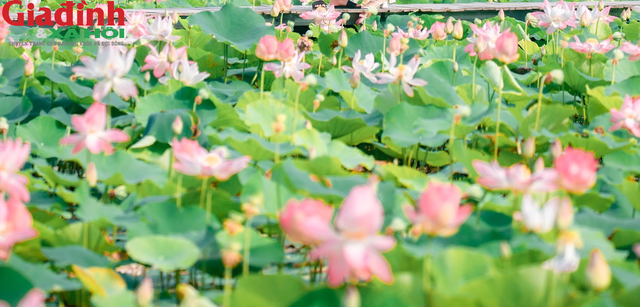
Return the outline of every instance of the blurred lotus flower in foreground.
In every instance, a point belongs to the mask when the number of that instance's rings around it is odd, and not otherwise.
[[[355,54],[352,60],[352,67],[346,66],[342,66],[342,69],[347,72],[353,74],[361,74],[363,75],[372,82],[377,82],[376,76],[373,72],[380,64],[375,61],[375,56],[371,53],[367,54],[363,60],[361,58],[361,52],[359,49]]]
[[[10,32],[9,30],[10,24],[5,21],[4,17],[0,16],[0,43],[4,42],[5,38],[7,37]],[[4,8],[2,7],[4,6],[0,6],[0,9]]]
[[[462,192],[456,185],[431,181],[421,194],[417,202],[417,208],[407,205],[403,206],[404,211],[408,218],[413,224],[412,231],[416,237],[423,232],[429,235],[446,237],[455,234],[462,223],[469,217],[473,210],[473,206],[469,205],[460,205],[462,198]]]
[[[150,305],[153,300],[154,294],[153,280],[149,277],[145,277],[136,290],[137,302],[140,307],[145,307]]]
[[[532,174],[528,167],[519,163],[515,164],[508,168],[502,167],[495,161],[489,163],[478,160],[473,161],[472,164],[479,176],[476,182],[486,188],[494,190],[511,190],[515,193],[530,192],[550,192],[559,189],[556,183],[557,175],[553,169],[545,169],[543,162],[540,158],[536,163],[536,171]]]
[[[523,195],[520,214],[518,219],[522,219],[527,230],[537,233],[545,233],[552,230],[557,220],[558,209],[560,204],[560,200],[557,196],[551,199],[541,206],[540,202],[536,201],[529,193]]]
[[[397,56],[401,54],[402,52],[402,44],[401,40],[402,38],[402,34],[400,33],[394,33],[389,41],[387,52],[393,56]]]
[[[106,105],[95,101],[87,110],[83,115],[73,115],[71,119],[73,128],[79,133],[64,137],[60,141],[60,145],[75,145],[72,151],[73,154],[80,152],[85,146],[92,154],[97,154],[101,152],[108,154],[112,154],[114,149],[111,143],[124,142],[129,141],[129,135],[122,131],[117,129],[106,129],[107,114]]]
[[[599,163],[595,158],[593,152],[587,152],[581,149],[575,149],[571,147],[567,147],[563,153],[554,160],[554,167],[558,175],[558,182],[560,187],[569,192],[572,193],[582,194],[589,189],[595,184],[597,176],[597,171]]]
[[[25,205],[20,202],[17,198],[11,197],[7,200],[5,200],[5,194],[0,192],[0,259],[6,261],[9,257],[12,247],[17,243],[36,237],[38,233],[32,226],[33,220],[31,214]]]
[[[136,38],[140,38],[144,36],[149,34],[147,29],[148,25],[146,14],[143,10],[138,10],[140,11],[127,13],[126,16],[125,28],[127,32]]]
[[[631,56],[629,58],[630,61],[635,61],[640,60],[640,46],[634,44],[629,42],[625,42],[621,44],[623,45],[618,49]]]
[[[327,274],[327,284],[332,287],[336,287],[349,280],[371,280],[373,276],[377,276],[382,282],[391,283],[393,279],[391,268],[381,253],[393,248],[396,240],[391,236],[378,235],[384,223],[384,210],[376,195],[373,183],[354,187],[350,192],[339,209],[335,221],[337,232],[311,252],[311,259],[328,259],[329,263]]]
[[[293,6],[293,4],[291,0],[275,0],[274,4],[274,8],[281,13],[286,12],[291,10]]]
[[[292,59],[288,61],[284,61],[279,64],[273,63],[268,63],[264,65],[264,70],[274,72],[276,78],[283,76],[286,78],[292,77],[296,82],[300,82],[304,77],[304,70],[312,67],[311,65],[305,62],[303,62],[305,53],[298,53],[295,50],[295,55]]]
[[[6,192],[10,197],[27,203],[30,199],[30,193],[26,186],[28,183],[28,178],[21,174],[17,174],[22,168],[30,156],[31,151],[31,147],[29,143],[24,143],[19,138],[15,140],[9,139],[0,142],[0,192]]]
[[[379,73],[376,75],[380,84],[385,84],[395,82],[400,82],[404,91],[409,97],[413,97],[414,93],[412,87],[416,86],[417,87],[427,85],[427,82],[414,76],[420,65],[419,57],[415,56],[405,65],[400,63],[397,67],[397,60],[395,56],[391,56],[390,65],[387,73]]]
[[[278,42],[278,47],[276,53],[276,59],[277,59],[284,62],[292,60],[297,54],[296,52],[296,48],[295,44],[291,38],[286,38],[286,39],[279,43]]]
[[[39,289],[34,288],[28,292],[18,303],[15,307],[45,307],[45,301],[47,297],[46,293]],[[4,301],[0,301],[0,307],[12,307]]]
[[[627,94],[624,99],[623,103],[620,110],[612,107],[610,111],[611,115],[610,121],[614,124],[610,127],[609,131],[615,131],[622,128],[627,130],[633,135],[640,138],[640,96],[630,96]]]
[[[276,37],[271,35],[264,35],[259,41],[256,48],[256,56],[264,61],[268,61],[275,60],[277,56],[278,47],[279,43]]]
[[[597,53],[604,54],[610,51],[616,47],[610,43],[613,38],[609,38],[600,42],[596,39],[592,38],[588,39],[584,42],[581,42],[577,36],[574,37],[575,42],[568,43],[568,47],[576,51],[577,52],[587,54],[587,58],[590,58],[593,53]]]
[[[145,64],[140,71],[153,70],[153,74],[156,78],[160,78],[164,75],[166,71],[170,71],[171,62],[178,60],[187,60],[187,51],[186,46],[179,48],[175,48],[173,45],[166,43],[161,52],[159,53],[153,45],[147,44],[151,51],[152,52],[145,57]]]
[[[530,14],[538,20],[538,26],[546,28],[547,35],[553,33],[558,29],[562,30],[568,27],[576,28],[575,21],[575,3],[568,4],[563,1],[556,2],[553,6],[546,0],[545,0],[541,6],[543,11],[534,12]]]
[[[465,47],[464,51],[469,53],[470,56],[474,56],[478,55],[479,60],[490,60],[494,58],[495,54],[496,41],[500,36],[500,25],[491,23],[492,22],[488,21],[480,28],[474,24],[470,24],[470,28],[474,33],[475,37],[468,38],[470,44]]]
[[[172,141],[173,153],[176,160],[172,167],[177,171],[187,175],[208,178],[214,176],[217,180],[225,181],[235,174],[247,167],[251,157],[245,156],[234,159],[227,159],[228,153],[225,147],[219,147],[213,150],[209,151],[199,145],[198,141],[184,138],[179,141],[175,139]]]
[[[190,64],[188,60],[180,59],[172,64],[172,77],[177,80],[183,82],[187,86],[191,86],[196,84],[204,80],[210,76],[210,74],[205,72],[200,72],[199,70],[198,63],[194,62]],[[160,79],[161,82],[166,83],[168,77],[164,77]]]
[[[581,26],[586,27],[597,23],[599,20],[608,24],[617,18],[613,16],[609,16],[610,7],[607,7],[602,10],[599,10],[598,7],[595,7],[590,11],[586,5],[580,5],[577,9],[575,15]]]
[[[607,289],[611,283],[611,271],[609,265],[601,252],[598,248],[596,248],[590,252],[589,262],[586,271],[587,278],[592,289],[598,292]]]
[[[148,40],[161,41],[176,41],[181,37],[177,35],[171,35],[173,30],[173,23],[171,17],[167,17],[163,18],[159,15],[155,17],[153,23],[147,27],[148,34],[141,37]]]
[[[306,245],[311,245],[319,243],[326,239],[331,238],[333,234],[333,230],[331,227],[331,220],[333,216],[333,207],[325,204],[321,200],[305,199],[301,201],[293,200],[289,201],[279,216],[280,225],[287,235],[290,240],[296,242]]]
[[[138,95],[138,89],[135,83],[131,80],[123,77],[130,71],[134,60],[136,49],[132,49],[124,54],[118,46],[100,47],[96,59],[86,56],[79,58],[85,66],[77,66],[72,68],[72,71],[79,76],[88,79],[102,79],[94,87],[93,99],[99,101],[103,98],[112,90],[125,100]]]

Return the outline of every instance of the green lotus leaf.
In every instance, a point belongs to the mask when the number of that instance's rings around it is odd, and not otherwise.
[[[156,267],[165,272],[171,272],[180,269],[185,269],[193,265],[198,259],[200,255],[200,250],[195,244],[185,238],[157,235],[134,237],[126,243],[125,247],[130,256],[135,260]]]

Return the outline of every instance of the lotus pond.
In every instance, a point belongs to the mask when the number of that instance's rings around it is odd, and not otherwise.
[[[330,7],[301,15],[313,23],[302,36],[292,30],[293,24],[269,23],[250,9],[227,4],[219,12],[203,12],[179,19],[176,15],[150,17],[141,12],[127,14],[126,38],[88,42],[61,31],[62,38],[41,37],[37,29],[0,24],[0,133],[0,306],[222,306],[227,307],[296,306],[638,306],[640,299],[640,221],[635,212],[640,209],[640,60],[640,14],[629,9],[614,17],[605,6],[587,7],[561,1],[541,4],[541,10],[520,21],[500,14],[487,20],[464,21],[431,14],[391,15],[382,22],[374,10],[366,10],[355,27],[344,27],[345,16]],[[284,0],[275,4],[279,14],[291,8]]]

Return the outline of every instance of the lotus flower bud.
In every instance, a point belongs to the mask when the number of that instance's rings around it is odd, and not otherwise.
[[[145,82],[149,82],[150,80],[150,74],[148,70],[144,75],[144,78]]]
[[[79,45],[75,46],[72,49],[75,54],[81,54],[83,52],[83,48]]]
[[[353,89],[357,88],[360,83],[361,77],[360,78],[360,73],[356,71],[354,71],[351,76],[350,79],[350,84]]]
[[[343,302],[342,302],[341,306],[346,307],[361,307],[361,299],[360,294],[356,286],[352,285],[348,285],[347,288],[343,298]]]
[[[183,129],[183,121],[181,117],[181,116],[177,115],[175,119],[172,124],[172,129],[174,133],[176,136],[181,134]]]
[[[547,55],[546,54],[546,50],[545,46],[542,46],[540,49],[540,54],[543,56]]]
[[[276,5],[274,5],[271,10],[270,15],[275,18],[276,17],[278,17],[280,12],[279,11],[279,10]]]
[[[550,72],[550,74],[552,77],[552,81],[557,84],[561,86],[564,82],[564,74],[562,70],[560,69],[555,69]]]
[[[177,51],[177,50],[174,46],[170,46],[169,49],[169,51],[167,57],[170,62],[174,62],[176,61],[178,56]]]
[[[92,161],[88,166],[86,170],[86,178],[89,183],[90,187],[94,187],[97,185],[98,177],[97,170],[95,165]]]
[[[484,195],[484,191],[482,187],[480,185],[476,184],[472,184],[468,187],[467,192],[467,194],[471,197],[476,199],[480,199]]]
[[[198,96],[196,96],[194,100],[194,102],[196,105],[200,105],[202,102],[202,97]]]
[[[175,25],[180,19],[179,15],[178,15],[177,11],[173,11],[173,12],[171,16],[172,23]]]
[[[512,250],[508,242],[503,240],[503,241],[500,242],[500,247],[501,257],[504,259],[510,259],[512,256]]]
[[[523,147],[523,151],[522,155],[527,158],[533,158],[535,155],[536,146],[535,145],[535,139],[534,137],[530,137],[525,140]]]
[[[627,10],[623,10],[620,16],[620,18],[622,21],[626,21],[630,19],[631,14],[630,9],[625,9]]]
[[[348,43],[348,38],[347,34],[345,30],[342,30],[338,38],[338,42],[339,46],[343,48],[347,47]]]
[[[306,37],[313,37],[313,35],[314,35],[312,30],[307,30],[305,34]]]
[[[393,33],[395,30],[395,26],[393,24],[389,23],[387,23],[385,27],[385,30],[389,32],[389,33]]]
[[[59,51],[59,46],[57,45],[53,45],[52,48],[53,51],[55,52]]]
[[[554,158],[558,158],[561,154],[562,155],[563,150],[561,142],[559,140],[555,140],[552,144],[550,150],[551,148],[551,152]]]
[[[598,8],[601,12],[604,8],[604,4],[603,0],[600,0],[598,3]]]
[[[534,25],[538,25],[538,20],[535,16],[530,13],[529,12],[526,16],[526,20],[529,24]]]
[[[308,84],[309,86],[313,86],[317,85],[317,77],[314,75],[310,74],[310,75],[305,76],[304,82]]]
[[[590,15],[590,13],[586,12],[588,13],[583,13],[580,17],[579,22],[580,20],[580,26],[585,27],[589,26],[592,22]]]
[[[482,20],[478,18],[475,18],[474,21],[475,24],[479,26],[483,25],[482,24]]]
[[[588,265],[586,271],[587,278],[592,289],[598,292],[604,290],[608,288],[611,282],[611,271],[609,266],[606,260],[599,249],[595,247],[595,249],[591,251]]]
[[[613,39],[617,40],[621,40],[623,38],[624,34],[618,31],[614,32],[612,36],[613,36]]]
[[[374,21],[371,26],[371,30],[374,32],[376,32],[378,28],[377,23],[377,21]]]
[[[237,251],[233,250],[223,249],[221,252],[223,265],[228,268],[235,268],[242,260],[242,255]]]
[[[41,59],[40,49],[36,49],[33,54],[35,60],[38,61]]]
[[[198,96],[205,100],[210,98],[210,93],[207,89],[203,88],[201,88],[198,92]]]
[[[501,9],[498,14],[498,17],[499,21],[503,22],[505,19],[505,14],[503,9]]]
[[[560,230],[566,230],[572,225],[574,216],[574,212],[572,204],[570,198],[564,197],[560,200],[560,204],[558,209],[557,218],[557,225]]]
[[[35,69],[33,60],[31,58],[25,51],[21,56],[26,62],[24,68],[24,72],[25,76],[31,76],[34,72]]]
[[[8,119],[4,117],[0,117],[0,133],[4,136],[6,136],[9,130],[9,126],[7,120]]]
[[[367,8],[369,13],[372,15],[376,15],[378,14],[378,10],[377,8],[373,6],[370,6]]]
[[[151,303],[154,295],[153,280],[149,277],[145,277],[141,283],[136,290],[136,294],[138,306],[143,307],[149,306]]]
[[[478,36],[474,45],[474,51],[477,53],[479,53],[483,51],[484,47],[484,38],[483,40],[482,36]]]
[[[337,64],[337,59],[335,55],[332,58],[331,56],[330,63],[333,67],[334,66]]]
[[[457,62],[454,62],[453,65],[453,70],[454,72],[458,72],[459,68],[459,66]]]
[[[463,36],[463,27],[461,21],[462,20],[457,20],[452,33],[452,36],[454,39],[461,40]]]
[[[285,123],[286,119],[286,115],[282,114],[280,114],[276,116],[276,119],[273,125],[273,127],[274,133],[278,134],[284,132],[284,131],[286,128]]]
[[[342,17],[342,19],[346,20],[350,20],[351,17],[349,13],[343,13],[341,17]]]
[[[613,52],[615,61],[616,60],[620,60],[624,58],[625,56],[623,52],[618,49],[615,49]]]
[[[445,31],[447,34],[451,34],[453,32],[454,28],[453,18],[451,17],[449,17],[446,22],[445,27]]]
[[[128,196],[126,186],[122,185],[118,186],[114,189],[115,196],[120,198],[124,198]]]

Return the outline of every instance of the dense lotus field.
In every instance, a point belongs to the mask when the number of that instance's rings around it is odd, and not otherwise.
[[[363,13],[356,27],[342,27],[346,16],[329,7],[300,15],[313,23],[303,36],[292,31],[292,24],[274,25],[249,9],[227,4],[218,12],[203,12],[187,17],[128,14],[125,28],[128,37],[91,44],[81,37],[44,38],[33,28],[9,26],[3,18],[0,23],[0,133],[0,306],[222,306],[227,307],[488,306],[638,306],[640,301],[640,219],[635,216],[640,207],[640,60],[640,14],[629,9],[614,17],[605,6],[587,7],[561,1],[544,4],[522,21],[500,15],[487,20],[461,21],[434,15],[392,15],[382,21],[373,8]],[[278,14],[291,8],[279,1]]]

